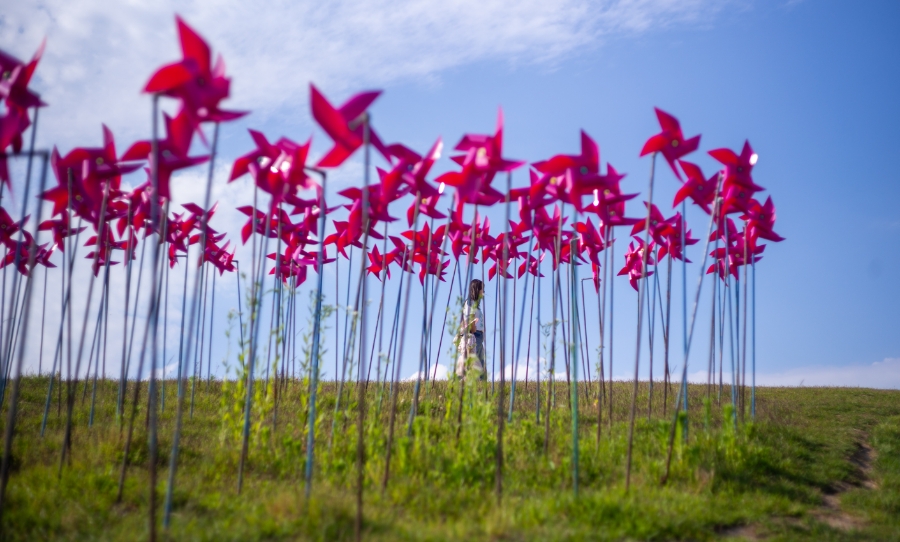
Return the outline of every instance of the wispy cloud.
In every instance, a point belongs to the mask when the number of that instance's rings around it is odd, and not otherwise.
[[[72,146],[94,133],[99,143],[99,124],[106,121],[125,141],[146,135],[150,122],[148,99],[139,92],[154,68],[180,57],[172,14],[177,10],[223,54],[233,78],[232,107],[251,109],[263,117],[299,114],[305,119],[307,84],[313,80],[337,95],[356,87],[438,77],[445,70],[482,60],[500,60],[515,64],[551,64],[560,59],[595,47],[606,37],[710,20],[729,0],[564,0],[549,3],[540,0],[374,1],[350,0],[323,3],[274,0],[264,5],[233,1],[205,2],[143,1],[129,2],[30,0],[8,4],[0,18],[0,48],[28,58],[45,35],[49,45],[37,75],[36,87],[53,107],[53,113],[44,116],[46,142]]]
[[[842,387],[861,387],[883,389],[900,389],[900,358],[886,358],[882,361],[866,364],[835,366],[814,366],[800,367],[781,372],[763,373],[757,373],[757,385],[768,386],[819,386]],[[706,383],[707,377],[706,372],[697,372],[689,375],[689,382]],[[725,374],[725,380],[730,382],[730,374]]]

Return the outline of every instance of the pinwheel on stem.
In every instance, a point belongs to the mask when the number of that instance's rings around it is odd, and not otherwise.
[[[502,110],[498,110],[497,127],[494,135],[466,134],[454,149],[465,153],[450,158],[462,167],[461,171],[448,172],[438,177],[435,182],[444,184],[457,188],[457,197],[460,202],[478,205],[493,205],[503,200],[503,194],[490,186],[495,175],[500,172],[510,172],[525,164],[524,161],[509,160],[502,157],[503,129],[503,115]]]
[[[52,248],[59,248],[60,252],[65,252],[65,239],[78,233],[85,230],[86,226],[79,228],[72,228],[70,224],[69,215],[63,212],[57,219],[48,219],[39,225],[39,231],[50,231],[53,239],[53,243]],[[3,224],[0,223],[0,230],[3,230]],[[0,213],[0,222],[4,220]]]
[[[169,96],[179,99],[182,103],[191,129],[197,130],[201,122],[220,122],[234,120],[243,116],[246,112],[227,111],[220,109],[220,102],[229,96],[230,79],[225,76],[225,64],[221,55],[217,56],[215,64],[212,64],[212,56],[209,45],[189,26],[177,15],[176,20],[183,57],[180,61],[163,66],[153,74],[144,88],[144,92]]]
[[[30,272],[29,265],[29,257],[32,247],[36,243],[29,232],[24,231],[22,239],[8,244],[6,253],[0,262],[0,268],[4,268],[11,265],[23,276],[29,276]]]
[[[203,208],[209,207],[214,162],[218,139],[219,123],[240,118],[244,113],[221,110],[220,102],[229,96],[230,81],[225,77],[225,65],[220,55],[212,66],[210,48],[204,40],[180,18],[176,19],[183,56],[181,61],[164,66],[153,74],[145,87],[144,92],[153,94],[153,139],[148,142],[140,142],[130,149],[138,156],[143,155],[150,157],[150,179],[154,198],[169,198],[169,179],[173,171],[209,160],[210,168],[208,173]],[[163,524],[165,528],[169,527],[182,420],[184,387],[180,385],[176,416],[176,426],[170,457],[169,481],[166,496]],[[151,393],[149,399],[151,443],[150,458],[151,469],[150,513],[151,537],[155,536],[156,520],[156,424],[155,393]],[[181,110],[174,120],[166,117],[167,138],[159,142],[156,131],[158,99],[161,95],[176,97],[181,103]],[[204,134],[200,129],[201,122],[215,122],[210,157],[188,157],[192,134],[196,131],[205,142]],[[192,297],[189,335],[193,334],[201,283],[199,273],[196,277]],[[161,215],[155,199],[148,212],[152,228]],[[152,331],[154,339],[151,344],[155,363],[157,325],[154,317]],[[155,372],[151,371],[150,389],[155,387]],[[158,290],[155,279],[152,283],[153,293]],[[188,342],[188,359],[193,344]],[[179,383],[183,379],[179,365]],[[206,235],[205,226],[200,234]]]
[[[661,153],[678,179],[682,179],[681,173],[676,165],[676,161],[697,149],[700,141],[700,135],[685,139],[679,122],[675,117],[655,107],[656,114],[662,131],[658,134],[648,139],[641,151],[640,156],[644,156],[653,153]]]
[[[393,157],[372,128],[359,120],[382,91],[369,91],[355,95],[338,108],[333,107],[317,88],[310,84],[310,100],[313,117],[320,126],[329,136],[333,140],[334,144],[330,151],[320,159],[316,166],[322,168],[331,168],[340,166],[358,149],[364,145],[364,130],[368,130],[367,136],[370,143],[390,162]]]
[[[167,200],[171,198],[170,181],[171,177],[174,172],[210,161],[210,155],[194,156],[189,156],[193,130],[190,117],[186,109],[182,109],[175,117],[170,117],[166,114],[163,115],[167,134],[166,138],[157,142],[158,151],[157,153],[159,164],[156,170],[159,196]],[[122,160],[149,160],[148,176],[155,166],[151,140],[135,142],[123,155]]]
[[[655,260],[653,255],[655,246],[655,242],[650,242],[646,256],[644,253],[646,245],[640,237],[634,236],[636,242],[630,242],[625,255],[624,254],[625,264],[622,269],[618,272],[618,276],[629,276],[629,282],[635,291],[639,291],[638,284],[638,280],[648,277],[653,275],[654,271],[649,271],[649,266],[655,265]]]
[[[229,179],[229,183],[249,172],[258,188],[271,195],[270,206],[274,211],[283,201],[301,208],[314,205],[314,201],[308,202],[299,198],[298,191],[304,189],[314,189],[318,192],[322,188],[306,173],[306,162],[312,138],[302,145],[283,137],[271,144],[262,133],[254,130],[248,130],[257,147],[255,150],[238,158],[234,163]]]
[[[9,214],[4,208],[0,207],[0,243],[11,249],[18,243],[13,237],[20,231],[20,226],[19,222],[13,220]],[[25,221],[27,221],[29,217],[25,216]]]
[[[691,259],[686,259],[683,244],[689,246],[696,244],[700,240],[691,237],[691,230],[683,231],[686,227],[686,224],[682,217],[681,213],[677,213],[672,217],[667,219],[660,233],[658,256],[660,261],[668,255],[672,258],[690,263]]]
[[[121,204],[114,199],[121,195],[120,191],[121,175],[140,169],[140,164],[133,162],[143,157],[127,157],[127,152],[121,158],[117,157],[113,133],[104,124],[103,129],[104,146],[100,148],[75,148],[62,158],[55,147],[51,154],[51,166],[57,180],[57,185],[39,196],[53,203],[52,216],[61,215],[69,205],[76,215],[90,222],[96,227],[100,221],[120,216],[122,209]],[[109,187],[109,200],[105,210],[106,216],[100,218],[99,213],[104,192]],[[71,183],[69,177],[70,170],[72,174]],[[73,201],[69,201],[71,193]]]
[[[776,219],[775,208],[770,195],[766,200],[764,204],[760,205],[758,201],[751,202],[747,211],[741,218],[746,221],[746,227],[750,229],[752,236],[775,242],[783,241],[785,238],[774,232],[774,224]]]
[[[648,233],[650,237],[658,246],[665,242],[665,238],[664,233],[668,225],[666,220],[655,204],[643,203],[648,210],[649,220],[646,221],[642,220],[634,224],[630,235],[634,236],[643,231],[649,227]]]
[[[93,269],[94,276],[98,276],[101,267],[116,265],[120,262],[109,260],[113,250],[124,250],[127,246],[127,241],[116,241],[114,236],[110,228],[103,228],[102,240],[99,235],[92,235],[83,245],[97,247],[87,254],[84,258],[94,260]]]
[[[575,230],[578,234],[578,246],[579,256],[585,261],[589,261],[596,266],[600,266],[599,255],[606,247],[604,240],[599,228],[595,228],[590,218],[583,222],[576,222],[574,226]],[[588,259],[586,260],[580,255],[585,253],[586,251],[589,255]],[[599,284],[599,279],[597,279],[597,284]]]
[[[28,116],[27,109],[41,107],[46,105],[35,92],[29,90],[28,86],[44,50],[45,40],[39,47],[32,59],[27,64],[0,50],[0,97],[4,102],[6,109],[5,114],[0,114],[0,183],[4,184],[11,189],[11,181],[8,170],[6,150],[10,146],[16,154],[22,151],[23,144],[23,134],[32,123]]]
[[[717,172],[707,180],[698,165],[680,159],[678,163],[686,175],[687,179],[682,186],[677,192],[673,202],[673,207],[683,202],[689,197],[691,200],[708,214],[711,214],[711,208],[719,179],[719,173]]]

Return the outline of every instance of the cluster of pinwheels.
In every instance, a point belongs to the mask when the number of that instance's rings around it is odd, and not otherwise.
[[[334,245],[335,252],[347,258],[347,247],[365,248],[370,272],[381,278],[390,275],[389,266],[442,280],[451,258],[490,263],[488,277],[513,277],[509,269],[524,257],[517,274],[539,274],[539,263],[548,252],[554,267],[575,260],[591,264],[595,287],[599,288],[600,253],[608,246],[613,226],[633,226],[631,242],[619,275],[626,275],[636,289],[638,279],[653,274],[648,268],[664,258],[685,259],[684,247],[695,243],[680,212],[666,219],[656,205],[649,204],[649,221],[625,216],[625,202],[638,194],[623,194],[619,184],[624,177],[610,164],[602,174],[598,144],[582,130],[580,155],[561,154],[531,164],[528,186],[502,191],[493,185],[498,173],[510,173],[527,162],[503,158],[503,115],[499,112],[495,134],[467,134],[457,143],[452,161],[460,167],[429,182],[427,176],[443,150],[440,137],[424,156],[399,143],[385,145],[371,125],[367,110],[381,92],[364,92],[336,108],[311,84],[311,114],[334,143],[314,167],[306,166],[312,138],[301,144],[284,137],[272,143],[261,132],[249,130],[256,148],[234,161],[230,181],[250,174],[257,189],[269,194],[269,208],[239,207],[249,218],[240,235],[245,244],[253,233],[278,240],[279,248],[266,256],[275,263],[270,273],[299,285],[306,279],[308,266],[317,266],[317,223],[320,215],[337,209],[323,207],[322,187],[308,173],[341,166],[356,151],[369,143],[391,166],[378,171],[379,183],[343,190],[347,219],[332,221],[334,232],[326,237],[323,246]],[[97,233],[86,242],[93,247],[94,271],[111,262],[112,250],[127,250],[132,260],[139,233],[159,232],[166,241],[171,264],[193,244],[203,242],[203,259],[223,272],[233,270],[234,251],[208,223],[216,207],[206,210],[192,203],[162,220],[154,219],[151,202],[164,206],[171,197],[170,181],[173,172],[209,161],[210,155],[189,155],[195,134],[207,143],[201,125],[235,120],[245,113],[222,110],[219,103],[229,95],[229,83],[221,56],[212,64],[210,48],[183,20],[176,18],[184,58],[157,70],[143,90],[177,99],[180,107],[174,116],[164,115],[165,135],[154,143],[148,140],[137,142],[119,157],[111,131],[103,126],[103,148],[75,148],[63,157],[54,147],[50,162],[58,184],[40,195],[53,204],[52,218],[39,227],[53,232],[53,243],[38,248],[36,262],[47,266],[54,249],[64,250],[64,239],[81,231],[69,226],[70,214],[92,225]],[[662,131],[648,140],[640,154],[660,153],[682,183],[673,205],[689,199],[707,213],[716,213],[714,262],[708,271],[738,277],[738,268],[759,258],[765,247],[758,240],[782,240],[773,230],[775,211],[770,197],[762,204],[754,197],[761,189],[750,176],[757,157],[747,142],[740,154],[720,148],[708,153],[725,167],[708,179],[698,166],[682,159],[699,147],[700,135],[686,140],[675,117],[656,109]],[[0,120],[0,149],[21,150],[23,132],[30,124],[26,109],[45,105],[27,88],[44,46],[28,64],[0,53],[3,76],[0,91],[8,110]],[[14,263],[25,274],[31,235],[12,241],[19,226],[3,210],[2,241],[9,248],[1,265]],[[490,221],[476,209],[509,200],[518,204],[518,216],[503,233],[492,235]],[[411,194],[416,197],[405,213],[410,230],[386,239],[378,226],[398,220],[388,211],[392,203]],[[129,192],[121,188],[121,177],[146,165],[148,180]],[[447,218],[437,207],[446,185],[455,189],[446,224],[435,228],[432,220]],[[560,206],[569,204],[580,214],[598,216],[569,224]],[[0,181],[10,183],[4,154],[0,161]],[[464,205],[477,206],[471,223],[464,222]],[[383,251],[362,245],[367,238],[383,242]],[[739,214],[745,228],[737,232],[732,214]],[[648,246],[636,236],[649,225]],[[314,200],[300,197],[303,190],[314,190]],[[433,219],[419,230],[419,216]],[[322,264],[335,261],[323,252]]]
[[[673,208],[689,199],[707,214],[714,215],[715,225],[710,240],[716,242],[716,247],[710,254],[714,260],[707,273],[717,272],[723,280],[727,274],[739,279],[738,268],[758,260],[765,247],[759,244],[759,238],[776,242],[784,239],[773,231],[775,216],[774,204],[769,196],[763,205],[753,196],[763,189],[753,182],[751,172],[758,158],[749,143],[745,143],[740,155],[729,149],[722,148],[709,151],[710,155],[725,167],[707,179],[698,165],[681,159],[699,147],[700,135],[685,140],[678,120],[662,110],[655,109],[662,131],[648,140],[641,152],[641,156],[658,153],[663,156],[677,178],[683,182],[674,199]],[[631,233],[634,238],[625,255],[626,264],[617,274],[628,276],[632,286],[637,290],[638,279],[652,275],[649,267],[666,257],[689,262],[684,255],[684,247],[695,244],[700,240],[692,238],[681,212],[666,219],[657,206],[645,203],[648,207],[648,218],[634,224]],[[737,212],[744,223],[744,230],[738,233],[733,219],[727,216]],[[637,234],[649,228],[647,246]]]
[[[468,266],[467,276],[477,263],[488,280],[525,278],[525,291],[530,277],[543,277],[541,263],[549,256],[555,278],[550,362],[546,368],[551,379],[555,373],[558,315],[557,299],[562,301],[561,264],[568,264],[571,290],[568,323],[561,327],[564,339],[572,348],[565,356],[566,377],[573,386],[573,406],[577,409],[579,322],[584,323],[584,345],[581,362],[592,385],[588,360],[587,319],[582,317],[585,299],[578,300],[578,265],[590,266],[601,315],[598,322],[600,339],[598,410],[601,403],[605,378],[609,378],[609,420],[612,427],[613,360],[612,337],[604,344],[606,329],[612,334],[612,295],[607,316],[606,287],[610,285],[615,228],[629,227],[632,239],[624,256],[625,264],[617,275],[627,276],[632,287],[639,292],[635,376],[631,415],[632,429],[637,395],[644,299],[648,299],[647,307],[656,307],[654,294],[645,297],[647,278],[654,275],[660,262],[668,258],[669,282],[664,322],[665,350],[665,382],[669,379],[668,351],[670,318],[671,266],[674,260],[687,264],[687,247],[699,242],[688,228],[685,217],[688,198],[710,217],[707,246],[714,245],[709,255],[713,260],[708,269],[702,269],[696,299],[700,298],[704,274],[717,274],[726,286],[740,278],[740,271],[760,260],[765,247],[761,241],[777,242],[784,239],[774,232],[775,210],[771,197],[760,203],[762,188],[753,182],[752,171],[758,157],[747,141],[739,154],[729,149],[714,149],[708,154],[724,167],[708,178],[697,164],[683,160],[700,147],[700,135],[686,139],[676,118],[656,108],[661,132],[648,139],[639,155],[652,155],[653,165],[644,218],[626,216],[626,203],[639,194],[623,192],[621,184],[625,176],[609,163],[603,165],[598,144],[583,130],[580,135],[580,154],[557,154],[536,163],[509,159],[503,156],[504,119],[500,109],[493,134],[465,134],[454,148],[452,170],[428,179],[444,148],[440,137],[424,155],[400,143],[385,144],[374,128],[369,110],[381,91],[370,91],[355,95],[335,108],[315,86],[310,85],[311,115],[333,143],[316,163],[310,163],[312,136],[302,144],[285,137],[273,141],[259,130],[248,130],[254,148],[234,161],[228,182],[250,176],[254,189],[253,204],[236,208],[248,218],[240,233],[242,244],[253,240],[251,270],[250,317],[246,328],[241,321],[241,348],[243,352],[245,328],[249,333],[247,352],[247,379],[242,450],[238,482],[240,489],[247,455],[252,400],[257,358],[261,350],[259,338],[264,273],[272,274],[275,284],[270,321],[271,338],[281,329],[285,340],[277,340],[275,349],[266,348],[266,395],[268,391],[269,371],[281,365],[280,381],[286,381],[288,363],[297,364],[296,345],[287,346],[295,336],[296,304],[289,298],[286,311],[283,293],[287,284],[295,291],[307,280],[310,266],[319,275],[311,330],[309,403],[307,411],[310,430],[307,449],[306,478],[308,497],[312,473],[320,351],[323,311],[323,266],[338,262],[338,257],[352,258],[354,247],[362,256],[355,308],[350,309],[348,285],[345,318],[352,312],[359,314],[360,326],[344,330],[344,364],[340,371],[335,348],[335,376],[343,382],[351,370],[357,332],[360,344],[360,361],[368,347],[365,342],[372,339],[368,371],[364,373],[363,362],[358,363],[357,382],[370,376],[375,349],[374,335],[366,330],[366,273],[376,276],[385,285],[393,268],[417,276],[425,294],[430,286],[432,293],[423,313],[420,366],[409,418],[409,435],[417,410],[421,376],[435,378],[441,347],[439,341],[433,372],[429,370],[436,290],[454,260],[454,269],[449,274],[455,279],[461,262]],[[168,300],[168,282],[166,278],[165,298],[160,296],[164,265],[175,266],[179,257],[187,257],[193,245],[198,258],[191,308],[187,311],[187,265],[182,306],[182,340],[179,345],[177,374],[186,379],[193,349],[194,376],[202,378],[206,312],[206,281],[210,266],[222,273],[236,271],[235,246],[209,224],[219,205],[209,200],[220,124],[242,117],[247,113],[222,109],[220,103],[230,95],[230,84],[221,55],[213,62],[209,45],[179,17],[175,17],[182,50],[182,59],[157,69],[142,90],[153,96],[154,132],[150,139],[137,141],[119,156],[112,133],[104,124],[102,147],[77,147],[63,156],[55,147],[42,155],[55,176],[55,185],[45,190],[43,175],[36,222],[28,233],[25,228],[27,203],[17,222],[3,206],[3,189],[13,189],[7,164],[8,155],[22,155],[24,131],[31,126],[32,148],[27,154],[29,160],[37,154],[33,146],[38,107],[45,105],[28,86],[43,51],[43,45],[28,65],[0,52],[0,94],[6,110],[0,117],[0,242],[6,249],[0,268],[11,266],[23,275],[30,276],[35,266],[56,267],[50,260],[53,252],[69,250],[68,283],[63,294],[63,312],[46,404],[48,409],[57,362],[62,367],[63,324],[68,316],[69,342],[72,334],[71,310],[65,315],[72,284],[74,253],[81,233],[91,226],[93,231],[84,246],[92,247],[86,258],[92,260],[92,275],[88,284],[85,316],[90,312],[92,287],[101,268],[108,279],[110,266],[116,265],[113,251],[125,251],[123,259],[128,262],[125,295],[125,329],[128,323],[131,268],[139,238],[146,240],[142,250],[155,241],[153,284],[144,339],[152,337],[152,357],[166,359],[166,335],[163,331],[162,356],[156,356],[156,333],[160,312],[157,306],[161,299]],[[201,164],[208,164],[209,170],[204,205],[184,203],[182,213],[171,211],[174,173]],[[365,151],[365,182],[338,192],[342,204],[329,207],[325,191],[329,172],[345,164],[359,150]],[[652,199],[656,159],[660,154],[681,184],[672,205],[682,209],[667,218]],[[386,362],[384,376],[387,382],[389,364],[394,363],[392,382],[399,384],[401,362],[403,358],[402,334],[395,343],[393,331],[407,328],[408,304],[400,326],[400,304],[398,300],[387,353],[380,352],[376,377],[380,380],[382,356]],[[511,375],[515,375],[525,320],[529,321],[527,360],[531,343],[531,326],[522,302],[517,344],[506,344],[507,328],[504,317],[500,334],[500,405],[504,400],[505,348],[512,350]],[[135,328],[133,320],[129,339],[124,332],[117,413],[122,414]],[[74,400],[87,321],[85,317],[74,370],[69,366],[68,379],[76,378],[70,388],[63,459],[67,452]],[[172,447],[166,517],[170,512],[185,386],[179,383],[179,405]],[[682,381],[685,398],[690,341],[697,305],[688,325],[687,312],[687,287],[683,285],[685,343]],[[13,272],[13,302],[0,324],[17,318],[27,324],[28,312],[17,308],[20,284],[19,275]],[[14,325],[6,327],[5,357],[0,355],[0,374],[10,375],[12,346],[17,332]],[[172,98],[178,107],[173,115],[163,114],[164,135],[156,134],[160,97]],[[390,236],[389,225],[397,221],[395,202],[412,199],[411,205],[405,205],[406,230]],[[507,217],[495,231],[484,209],[504,202]],[[744,325],[744,349],[733,369],[732,404],[736,404],[737,367],[747,368],[747,331]],[[155,412],[155,381],[160,359],[150,361],[151,384],[146,412]],[[386,487],[399,385],[394,385],[385,479]],[[370,153],[373,148],[387,165],[377,169],[378,181],[369,183]],[[211,358],[215,300],[210,307],[207,379],[212,377]],[[156,465],[156,417],[147,417],[152,431],[150,465]],[[526,165],[527,185],[512,187],[512,172]],[[574,476],[577,483],[577,416],[573,416],[573,454]],[[493,288],[496,307],[507,306],[506,281],[503,288]],[[100,344],[101,321],[106,328],[109,316],[99,311],[93,344]],[[120,485],[124,483],[132,432],[130,427],[125,447]],[[146,175],[134,189],[123,186],[123,175]],[[358,401],[360,440],[364,435],[365,401]],[[199,347],[194,349],[194,340],[182,348],[185,336],[191,337],[200,325]],[[652,377],[653,328],[656,320],[654,308],[650,316],[651,383]],[[513,417],[516,379],[512,380],[508,419]],[[108,314],[109,281],[105,281],[101,304]],[[36,239],[39,231],[47,231],[53,240],[41,246]],[[465,355],[457,361],[456,375],[466,376]],[[52,204],[51,217],[40,223],[44,202]],[[720,329],[720,390],[724,320],[724,304]],[[548,394],[545,451],[549,437],[551,403]],[[444,207],[440,204],[447,187],[452,188],[452,198]],[[130,424],[134,424],[139,393],[135,391]],[[609,344],[608,373],[603,372],[605,344]],[[513,324],[515,328],[516,286],[512,288]],[[382,305],[375,326],[386,326]],[[6,481],[10,462],[4,457],[2,479]],[[17,374],[21,374],[24,347],[19,350]],[[357,464],[362,496],[363,466],[361,459]],[[31,288],[26,288],[24,307],[30,307]],[[344,216],[332,219],[329,227],[327,216],[339,210]],[[340,406],[343,387],[339,387],[334,414]],[[142,352],[136,375],[141,379],[144,356]],[[5,376],[0,379],[0,403],[4,394]],[[715,361],[713,336],[710,359],[712,370]],[[716,310],[712,311],[712,329],[715,336]],[[151,475],[151,493],[155,494],[155,475]],[[269,252],[269,240],[275,240],[275,252]],[[206,140],[210,126],[213,132],[212,144]],[[459,424],[462,419],[462,395],[460,391]],[[281,348],[281,352],[272,363],[273,351]],[[13,422],[9,426],[7,439],[13,436]],[[192,153],[196,148],[209,149],[198,155]],[[364,399],[366,387],[360,386],[360,398]],[[541,310],[538,304],[537,321],[541,326]],[[88,356],[88,376],[94,348]],[[405,298],[408,302],[411,288],[408,283]],[[460,317],[458,330],[467,328]],[[747,292],[744,288],[744,307],[746,315]],[[25,186],[30,187],[30,165]],[[266,203],[258,204],[260,190]],[[94,363],[94,380],[98,378],[98,368]],[[0,483],[0,504],[5,487]],[[275,387],[275,413],[279,396]],[[502,432],[502,407],[498,412]],[[29,109],[34,109],[34,118],[29,118]],[[541,416],[539,401],[535,415]],[[742,221],[740,232],[735,219]],[[497,182],[505,177],[505,187]],[[215,292],[215,276],[213,272],[213,296]],[[502,439],[497,449],[502,455]],[[104,369],[106,334],[104,330]],[[194,388],[192,383],[191,400],[193,405]],[[273,432],[277,416],[273,413]],[[460,294],[464,284],[460,276]],[[5,302],[5,284],[1,295]],[[15,409],[10,416],[15,422]],[[41,346],[44,323],[42,317]]]
[[[93,270],[96,275],[101,267],[118,263],[111,260],[113,250],[128,250],[126,258],[134,259],[139,234],[159,233],[168,244],[169,264],[174,265],[178,253],[186,254],[190,245],[204,241],[201,262],[209,262],[222,272],[235,270],[232,264],[234,251],[228,252],[229,244],[219,245],[225,236],[209,228],[208,222],[216,207],[206,211],[196,204],[184,204],[185,213],[154,217],[154,203],[166,209],[171,198],[170,179],[174,172],[208,161],[210,156],[190,156],[189,152],[195,133],[205,141],[201,124],[234,120],[245,113],[221,110],[218,103],[228,96],[229,81],[224,75],[224,64],[221,58],[211,67],[209,46],[178,17],[177,22],[184,59],[159,69],[146,85],[144,91],[174,97],[180,104],[175,116],[164,115],[166,135],[154,143],[150,140],[137,141],[121,156],[117,154],[113,133],[103,125],[103,146],[98,148],[79,147],[62,156],[55,147],[49,158],[57,183],[39,196],[52,204],[51,219],[40,224],[38,229],[52,232],[53,242],[37,248],[36,263],[50,266],[49,257],[55,249],[65,250],[65,239],[81,232],[84,227],[72,228],[69,222],[74,218],[91,225],[97,233],[89,238],[84,246],[96,247],[86,256],[94,261]],[[29,124],[26,108],[44,105],[35,94],[25,88],[40,57],[41,50],[27,66],[2,53],[0,59],[4,72],[4,83],[0,88],[6,99],[8,114],[2,118],[2,150],[11,144],[15,152],[21,151],[21,134]],[[28,253],[33,239],[24,231],[24,241],[12,242],[11,235],[21,227],[9,221],[3,223],[4,241],[9,249],[2,265],[16,261],[19,272],[27,274]],[[132,190],[122,189],[122,176],[146,166],[147,180]],[[4,183],[9,183],[5,153],[0,160],[0,174]],[[151,172],[156,173],[156,194]],[[5,209],[2,217],[9,219]]]

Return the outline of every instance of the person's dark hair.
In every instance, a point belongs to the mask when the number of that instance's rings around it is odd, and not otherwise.
[[[483,293],[484,289],[482,281],[478,279],[474,279],[470,282],[469,291],[469,302],[475,303],[479,301]]]

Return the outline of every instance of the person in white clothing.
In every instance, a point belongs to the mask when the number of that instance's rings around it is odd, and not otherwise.
[[[470,282],[468,298],[463,307],[462,319],[463,323],[460,327],[457,337],[458,343],[458,350],[455,371],[458,376],[463,377],[470,371],[474,371],[482,380],[486,379],[484,345],[485,332],[484,317],[481,306],[484,290],[483,281],[475,279]]]

